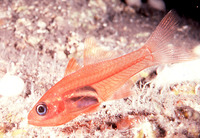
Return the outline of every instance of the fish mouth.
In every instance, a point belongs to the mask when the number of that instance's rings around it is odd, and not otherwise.
[[[57,126],[62,124],[64,123],[59,123],[53,120],[54,121],[50,120],[46,120],[45,118],[41,118],[36,115],[34,111],[33,114],[31,111],[28,115],[28,124],[41,127],[46,127]]]
[[[29,114],[28,117],[28,124],[35,125],[35,126],[39,126],[38,123],[40,122],[35,119]]]
[[[50,122],[46,121],[48,122],[43,121],[45,122],[41,121],[40,121],[32,119],[30,120],[28,120],[28,124],[40,127],[51,127],[61,125],[64,123],[59,123],[57,124],[58,123],[53,123],[49,121]]]
[[[29,119],[28,117],[28,124],[36,126],[44,126],[46,125],[42,124],[42,121],[39,121],[33,118],[34,119]]]
[[[34,120],[29,120],[28,118],[28,124],[34,125],[35,126],[39,126],[38,123],[38,121]]]
[[[30,124],[36,126],[41,126],[38,124],[41,124],[41,120],[37,120],[37,115],[32,109],[29,113],[27,119],[28,117],[28,124]]]

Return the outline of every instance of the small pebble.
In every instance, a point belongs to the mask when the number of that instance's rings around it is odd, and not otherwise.
[[[5,96],[16,96],[22,93],[25,85],[23,80],[20,77],[12,75],[5,74],[7,75],[4,75],[2,79],[0,81],[0,95]]]
[[[46,23],[40,20],[37,22],[37,26],[43,29],[47,26]]]
[[[61,16],[57,16],[55,19],[56,24],[60,27],[63,26],[67,25],[66,24],[66,23],[63,17]]]
[[[200,45],[199,45],[195,46],[195,48],[193,50],[193,51],[198,57],[200,54]]]
[[[31,36],[29,36],[27,40],[27,42],[33,46],[37,45],[41,40],[39,37]]]
[[[64,52],[62,51],[58,51],[57,54],[57,58],[60,60],[66,59],[66,56]]]
[[[198,85],[197,84],[195,88],[195,92],[199,97],[200,95],[200,84],[199,84]]]

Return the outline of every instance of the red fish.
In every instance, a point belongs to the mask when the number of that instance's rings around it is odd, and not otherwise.
[[[122,89],[122,86],[133,76],[142,70],[148,67],[164,63],[169,63],[176,62],[184,60],[188,58],[183,50],[177,47],[171,47],[167,45],[172,38],[177,26],[177,19],[174,13],[171,10],[162,20],[150,37],[144,45],[144,46],[137,50],[117,58],[111,59],[107,59],[111,56],[105,54],[103,51],[99,51],[95,46],[94,38],[87,39],[85,42],[84,61],[84,67],[79,66],[73,57],[69,62],[65,74],[64,78],[62,79],[46,92],[43,96],[37,103],[30,112],[28,116],[28,123],[33,125],[40,126],[54,126],[61,125],[75,118],[81,114],[90,112],[95,111],[102,102],[113,99],[117,99],[126,97],[132,94]],[[106,56],[107,60],[103,60],[99,57],[94,55],[99,52]],[[93,58],[98,58],[95,62]]]

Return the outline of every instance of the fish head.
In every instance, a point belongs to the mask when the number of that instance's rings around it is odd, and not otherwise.
[[[71,90],[64,92],[66,93],[62,93],[58,92],[63,88],[57,88],[56,92],[53,86],[52,88],[47,91],[43,96],[36,104],[29,113],[28,118],[28,123],[37,126],[58,126],[70,121],[80,115],[80,114],[89,112],[93,111],[98,107],[100,103],[99,100],[96,95],[94,95],[92,89],[87,87],[82,88],[77,90]],[[88,94],[91,93],[92,93],[92,94]]]
[[[69,116],[67,115],[70,111],[70,108],[66,108],[66,104],[67,104],[58,93],[54,92],[53,93],[51,89],[50,90],[46,92],[44,96],[38,101],[29,113],[28,116],[28,123],[37,126],[56,126],[64,123],[62,122],[65,121],[68,119],[71,120],[70,118],[70,114]],[[65,120],[62,119],[65,118]]]

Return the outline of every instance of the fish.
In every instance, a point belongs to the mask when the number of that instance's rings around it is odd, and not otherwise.
[[[37,126],[56,126],[64,124],[72,120],[82,114],[86,114],[97,111],[100,104],[103,102],[110,100],[114,100],[127,97],[134,93],[129,90],[131,83],[129,79],[141,71],[149,67],[162,64],[181,62],[191,58],[191,54],[179,47],[168,45],[173,38],[178,25],[178,21],[176,13],[172,10],[167,13],[142,47],[136,50],[118,57],[113,58],[113,55],[97,48],[94,37],[87,38],[85,41],[84,57],[83,66],[80,66],[75,58],[70,59],[69,61],[63,78],[47,91],[35,105],[28,114],[28,123]]]

